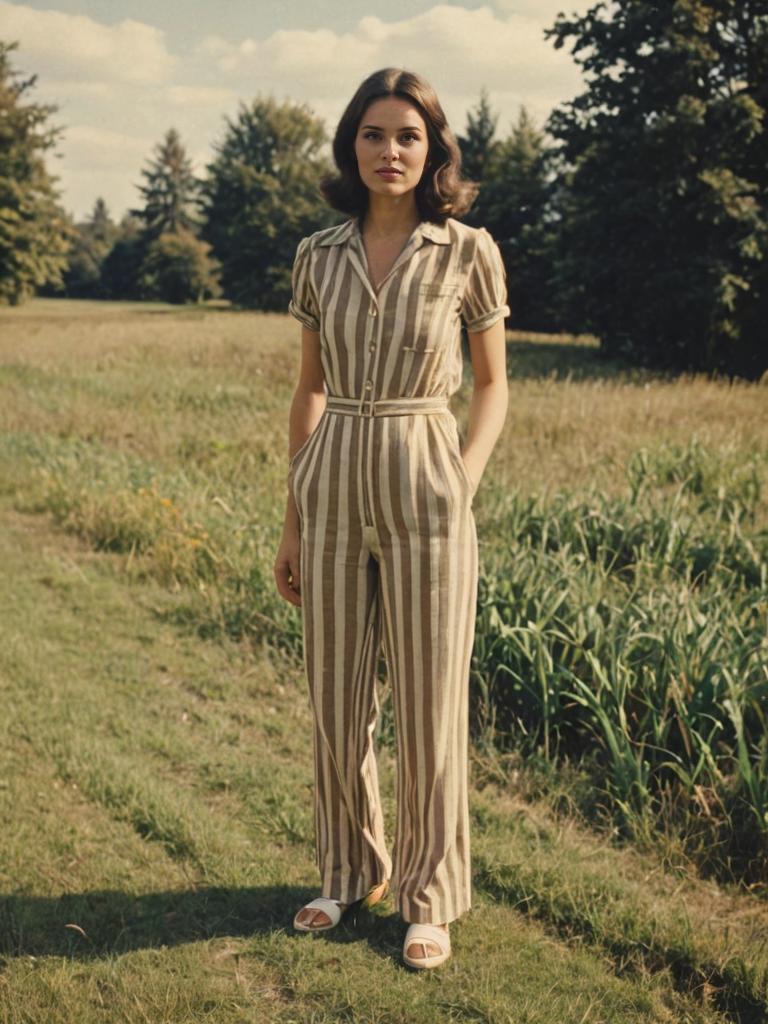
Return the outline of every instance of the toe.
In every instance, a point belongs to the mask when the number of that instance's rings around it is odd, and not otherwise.
[[[412,959],[425,959],[430,956],[440,955],[441,951],[434,942],[428,941],[426,942],[414,942],[409,944],[408,951],[408,956]]]

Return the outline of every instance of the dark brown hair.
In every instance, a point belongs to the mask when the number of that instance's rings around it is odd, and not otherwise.
[[[460,174],[461,152],[434,90],[428,82],[416,73],[397,68],[385,68],[373,73],[361,83],[341,117],[333,141],[333,156],[339,173],[325,178],[321,184],[321,192],[332,207],[343,212],[362,217],[368,206],[368,190],[360,177],[354,147],[358,128],[368,106],[375,100],[390,96],[396,96],[415,104],[426,124],[429,144],[428,156],[423,175],[414,193],[421,218],[442,223],[450,216],[460,216],[470,209],[479,188],[474,182],[463,179]]]

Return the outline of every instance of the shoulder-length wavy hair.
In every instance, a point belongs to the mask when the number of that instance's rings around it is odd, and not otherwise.
[[[419,110],[426,124],[429,144],[427,162],[421,179],[414,193],[421,218],[442,223],[450,216],[459,217],[470,208],[477,194],[478,184],[460,177],[461,152],[435,92],[429,83],[418,74],[397,68],[385,68],[373,73],[360,84],[341,117],[333,141],[333,156],[339,173],[326,177],[321,183],[321,192],[332,207],[345,213],[362,217],[368,206],[368,190],[360,177],[355,152],[355,140],[360,123],[369,105],[377,99],[393,96],[408,100]]]

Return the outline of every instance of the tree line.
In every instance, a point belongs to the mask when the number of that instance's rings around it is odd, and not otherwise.
[[[484,90],[459,136],[465,175],[481,184],[477,201],[464,220],[487,227],[499,243],[508,273],[512,326],[526,330],[594,333],[604,353],[652,366],[759,377],[768,367],[768,205],[768,0],[671,0],[665,3],[617,0],[611,6],[598,2],[582,16],[559,16],[545,34],[557,49],[567,45],[585,75],[583,92],[554,110],[543,127],[536,126],[524,106],[507,134],[499,137],[497,117]],[[85,222],[76,224],[60,209],[55,183],[41,159],[61,131],[47,126],[55,107],[30,103],[24,95],[36,79],[19,80],[9,58],[17,43],[0,44],[0,302],[16,303],[35,293],[184,302],[223,297],[244,308],[284,310],[289,299],[291,263],[300,237],[340,220],[319,195],[318,182],[329,170],[326,128],[308,106],[257,96],[230,118],[203,177],[195,177],[178,132],[168,129],[142,173],[139,204],[114,225],[101,197]]]

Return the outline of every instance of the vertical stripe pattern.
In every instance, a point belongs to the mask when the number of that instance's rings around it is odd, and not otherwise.
[[[445,225],[420,224],[376,293],[372,287],[357,223],[352,221],[302,240],[294,263],[292,314],[320,335],[328,400],[316,428],[290,460],[288,479],[299,512],[301,535],[300,562],[305,667],[313,711],[316,855],[323,895],[349,903],[361,897],[376,883],[390,877],[397,908],[406,922],[450,922],[472,906],[468,793],[468,679],[475,624],[478,560],[472,485],[462,459],[458,428],[447,401],[461,381],[460,319],[477,331],[507,314],[503,267],[489,233],[449,220]],[[373,739],[379,710],[374,677],[382,644],[392,691],[397,744],[397,805],[393,854],[386,846]]]

